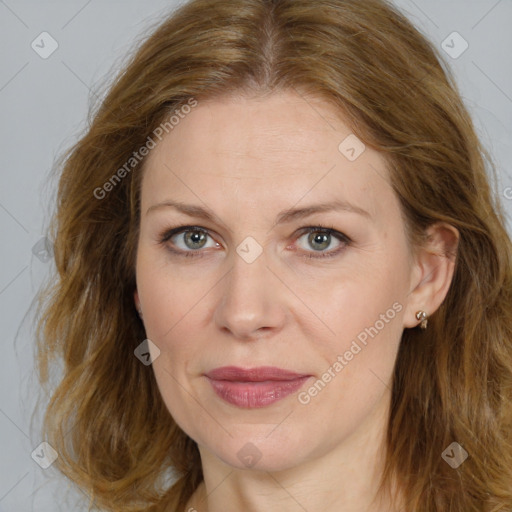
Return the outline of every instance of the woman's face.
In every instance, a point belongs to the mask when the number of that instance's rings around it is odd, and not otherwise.
[[[364,148],[327,103],[282,92],[263,100],[231,99],[199,102],[148,155],[141,193],[141,226],[136,265],[137,288],[135,299],[142,309],[147,338],[158,347],[152,364],[163,400],[175,421],[198,444],[202,452],[239,468],[256,466],[268,470],[286,469],[329,453],[356,433],[370,436],[374,424],[381,430],[389,401],[392,372],[403,328],[407,323],[416,325],[406,307],[410,290],[412,262],[397,199],[391,187],[383,156],[368,147]],[[230,366],[244,370],[260,368],[247,374],[227,371],[214,376],[212,370]],[[261,367],[275,367],[303,377],[264,372]]]

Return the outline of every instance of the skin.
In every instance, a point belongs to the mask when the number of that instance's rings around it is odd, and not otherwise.
[[[417,327],[416,311],[423,310],[431,315],[443,301],[453,276],[454,259],[442,256],[441,251],[457,248],[458,230],[443,223],[430,228],[430,246],[413,251],[408,245],[397,198],[390,186],[384,156],[368,147],[355,161],[349,161],[337,147],[352,132],[327,102],[283,91],[263,99],[232,97],[201,102],[148,154],[141,192],[141,226],[136,265],[137,289],[134,294],[135,305],[142,310],[147,337],[161,350],[152,365],[164,402],[178,425],[199,445],[205,479],[185,509],[214,512],[246,511],[371,512],[398,510],[398,499],[374,501],[383,460],[383,443],[389,409],[392,372],[403,329]],[[297,392],[263,409],[241,409],[218,398],[203,373],[220,366],[234,365],[246,368],[267,365],[313,375],[300,391],[307,390],[347,351],[360,332],[376,323],[396,302],[402,307],[337,374],[307,405],[299,402]],[[369,217],[345,210],[318,213],[275,225],[276,216],[285,209],[301,207],[342,199],[368,212]],[[203,227],[210,233],[203,244],[186,239],[183,232],[162,244],[159,237],[166,229],[187,225]],[[170,207],[148,208],[169,200],[210,208],[218,217],[218,221],[192,217]],[[318,250],[303,227],[331,227],[353,240],[347,244],[333,236]],[[263,252],[250,264],[235,251],[248,235],[256,239]],[[261,459],[250,468],[236,455],[248,442],[256,446]],[[203,253],[203,257],[179,257],[168,248]],[[330,258],[304,258],[330,252],[342,251]]]

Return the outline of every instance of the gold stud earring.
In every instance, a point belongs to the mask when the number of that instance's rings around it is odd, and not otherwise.
[[[425,329],[427,328],[428,320],[428,316],[425,311],[424,311],[421,310],[416,313],[416,318],[421,321],[420,326],[420,328],[424,330]]]

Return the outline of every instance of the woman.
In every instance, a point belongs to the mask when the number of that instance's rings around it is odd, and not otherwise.
[[[512,293],[511,248],[502,210],[489,184],[481,145],[452,77],[443,69],[437,51],[395,8],[381,0],[194,0],[181,7],[151,35],[110,90],[86,134],[67,155],[60,180],[58,209],[52,228],[59,279],[41,300],[39,367],[42,383],[47,383],[49,361],[62,356],[66,371],[49,404],[45,421],[45,436],[58,453],[57,468],[87,491],[103,510],[143,511],[317,510],[328,511],[495,511],[512,509]]]

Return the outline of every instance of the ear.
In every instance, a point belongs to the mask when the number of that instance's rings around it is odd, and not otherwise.
[[[436,311],[445,299],[452,281],[460,235],[458,230],[449,224],[443,222],[439,222],[430,226],[426,231],[426,243],[421,247],[415,249],[414,263],[411,269],[410,291],[408,295],[406,310],[404,317],[404,328],[410,328],[417,326],[420,322],[416,317],[416,313],[422,309],[429,317]]]

